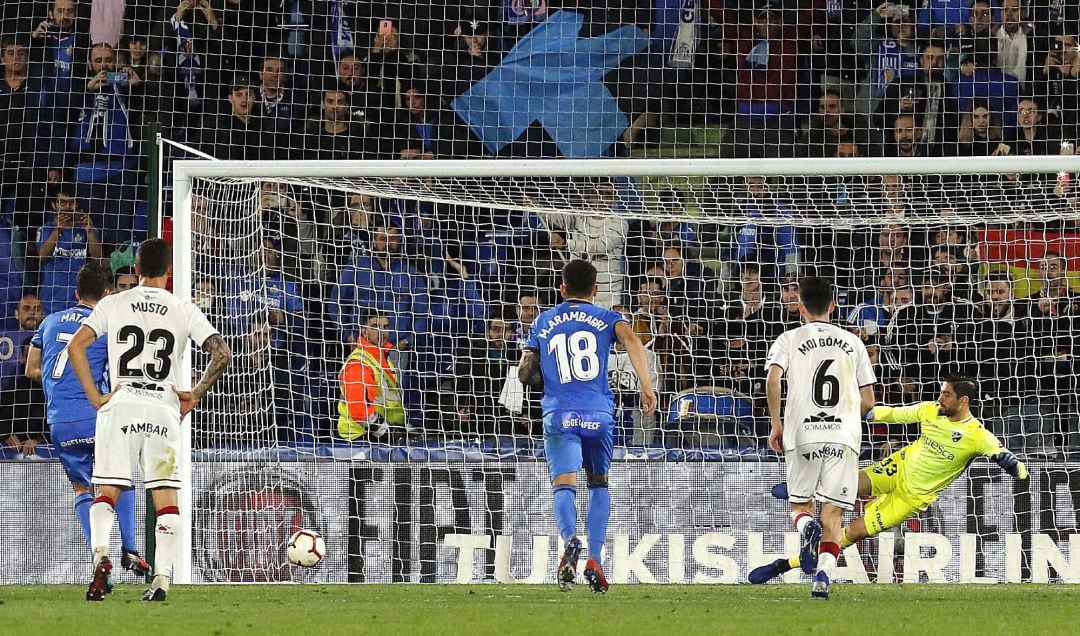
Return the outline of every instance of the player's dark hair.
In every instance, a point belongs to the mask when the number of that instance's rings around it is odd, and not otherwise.
[[[829,304],[833,300],[834,292],[832,283],[824,278],[816,277],[805,277],[799,280],[799,295],[801,303],[805,306],[808,313],[817,316],[821,316],[829,313]]]
[[[566,291],[569,296],[578,298],[590,296],[596,284],[597,270],[591,263],[580,259],[573,259],[563,268],[562,277],[563,283],[566,287]]]
[[[978,386],[976,381],[969,377],[957,375],[946,377],[944,381],[951,385],[958,398],[967,397],[970,403],[974,403],[978,397]]]
[[[141,243],[136,254],[136,259],[142,276],[148,278],[156,278],[166,275],[172,263],[172,249],[169,243],[159,238],[151,238]]]
[[[76,289],[81,301],[97,301],[104,297],[105,293],[113,287],[113,279],[111,271],[105,266],[95,263],[87,263],[79,271],[76,278]]]

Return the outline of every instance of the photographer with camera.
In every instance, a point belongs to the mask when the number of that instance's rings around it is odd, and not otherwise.
[[[90,215],[79,207],[74,190],[71,186],[62,185],[57,188],[51,205],[55,215],[54,220],[40,227],[37,234],[37,253],[41,269],[40,299],[47,315],[70,306],[75,299],[76,281],[77,274],[88,259],[100,259],[104,253]]]
[[[78,182],[103,182],[120,175],[123,169],[133,166],[138,149],[134,135],[138,122],[133,121],[129,102],[132,89],[142,84],[142,80],[131,68],[116,71],[116,53],[109,44],[99,43],[91,47],[89,58],[89,78],[86,84],[80,112],[73,124],[70,146],[73,156],[65,162],[67,167],[74,167]]]

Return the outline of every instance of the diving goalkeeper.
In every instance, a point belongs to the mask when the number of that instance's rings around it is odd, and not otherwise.
[[[975,381],[965,377],[949,377],[943,384],[937,402],[925,402],[903,407],[876,406],[867,417],[868,421],[899,424],[920,423],[920,439],[859,472],[858,496],[874,498],[864,507],[864,513],[844,528],[841,549],[895,527],[929,507],[943,490],[959,477],[977,456],[987,456],[1016,479],[1023,480],[1029,475],[1026,466],[970,413],[970,406],[978,391]],[[790,559],[779,559],[750,571],[748,578],[751,583],[760,584],[799,566],[798,556]],[[778,498],[787,498],[786,484],[780,484],[772,490]]]

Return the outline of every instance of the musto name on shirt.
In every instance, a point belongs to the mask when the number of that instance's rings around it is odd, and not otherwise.
[[[541,339],[548,336],[552,330],[562,324],[569,322],[577,322],[584,323],[594,328],[598,331],[605,331],[608,327],[608,323],[596,316],[588,314],[584,311],[570,311],[555,315],[548,321],[547,325],[538,335]]]
[[[837,347],[847,355],[853,355],[855,351],[851,344],[843,339],[832,336],[825,336],[817,338],[809,339],[797,348],[798,352],[805,355],[814,350],[821,348]]]

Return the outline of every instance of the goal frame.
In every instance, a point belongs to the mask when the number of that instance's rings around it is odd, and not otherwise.
[[[173,292],[184,298],[190,297],[192,286],[191,196],[193,181],[200,178],[244,179],[321,177],[326,178],[439,178],[468,177],[473,178],[646,177],[769,176],[862,176],[938,174],[942,175],[989,174],[1080,173],[1080,155],[1047,155],[1041,156],[991,157],[869,158],[858,160],[849,158],[731,159],[520,159],[345,161],[254,161],[178,160],[173,163]],[[183,520],[179,553],[174,562],[174,582],[191,583],[193,548],[192,429],[189,421],[182,429],[180,509]],[[181,381],[185,383],[191,374],[191,351],[188,347],[181,365]]]

